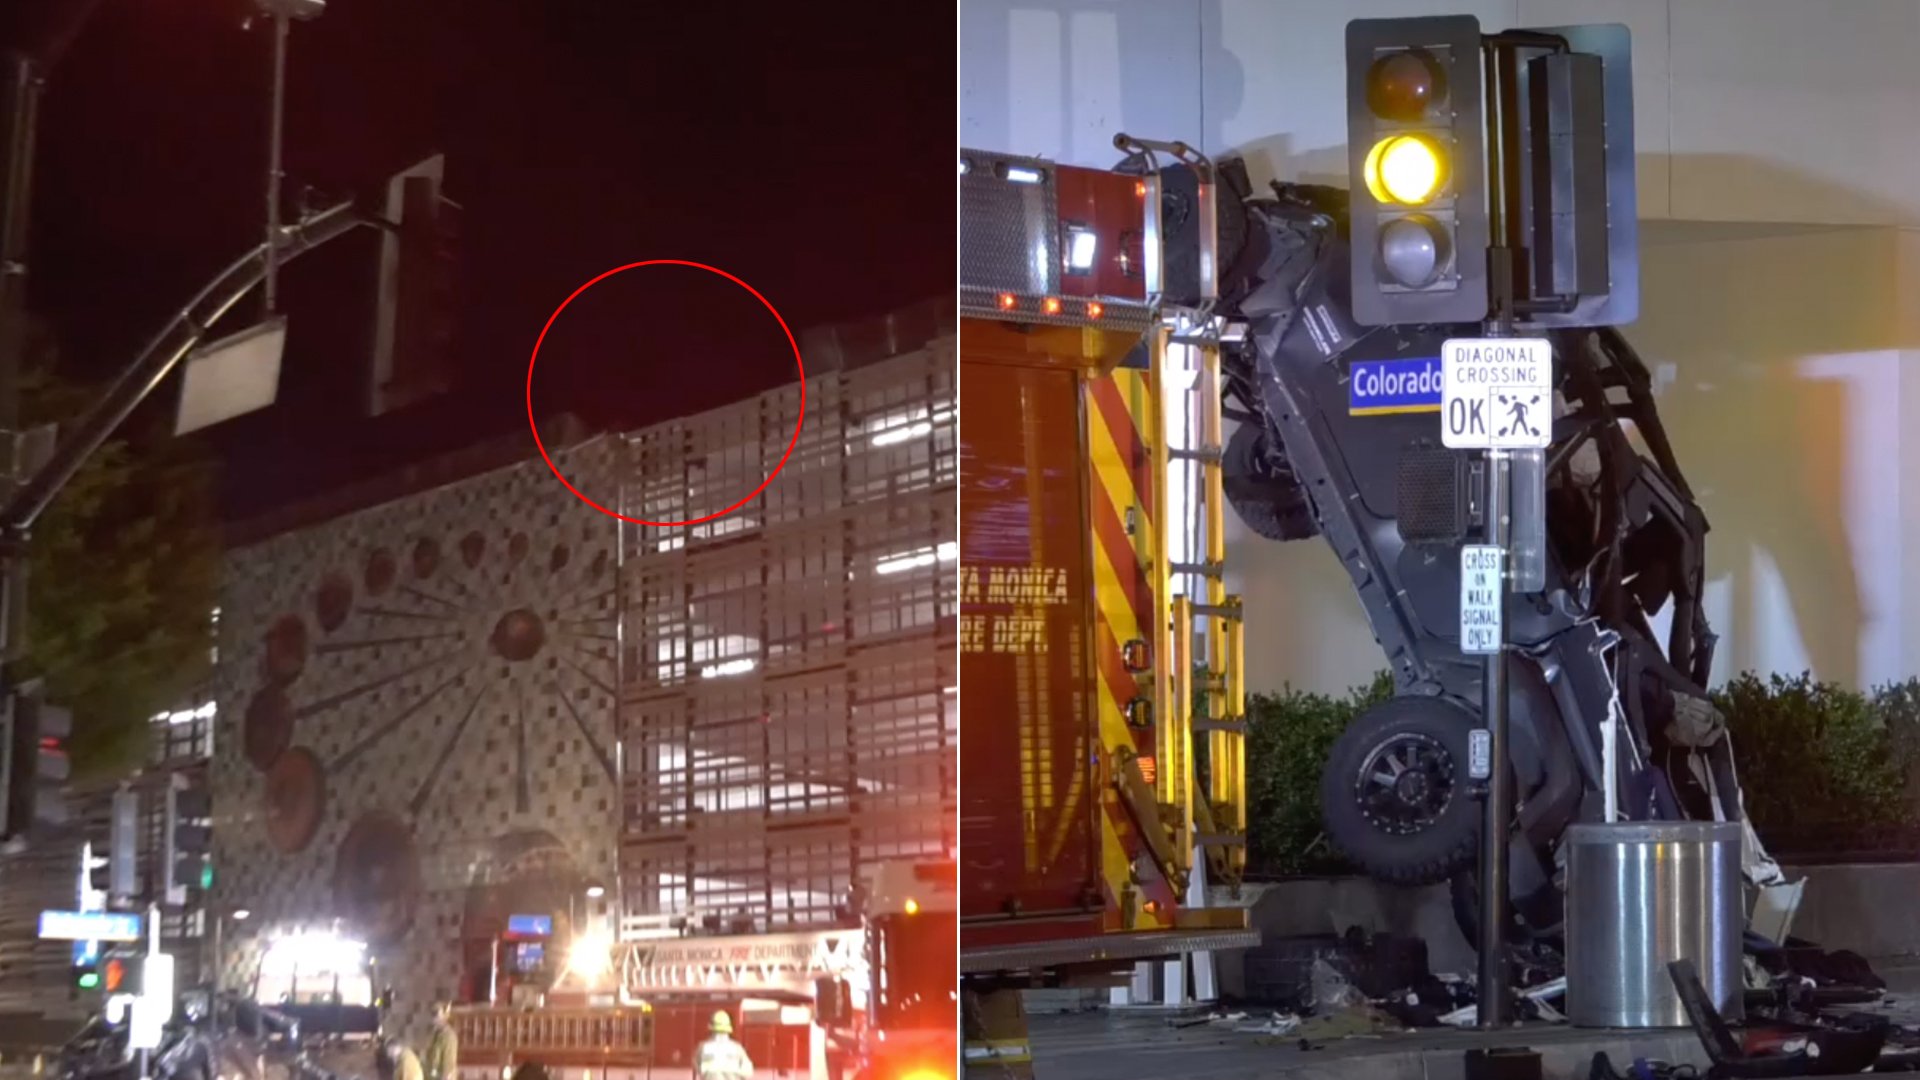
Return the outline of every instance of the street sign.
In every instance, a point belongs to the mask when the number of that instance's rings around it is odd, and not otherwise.
[[[1446,447],[1456,449],[1544,449],[1551,445],[1552,413],[1552,346],[1546,339],[1504,338],[1496,339],[1450,339],[1442,348],[1442,441]]]
[[[173,1017],[175,991],[175,959],[173,955],[155,951],[146,956],[142,965],[143,980],[140,990],[142,1000],[154,1001],[161,1024],[170,1021]]]
[[[142,994],[131,1001],[128,1034],[129,1048],[136,1050],[155,1050],[160,1044],[166,1021],[165,1011],[161,1000]]]
[[[139,915],[132,913],[97,912],[41,911],[38,938],[46,940],[129,942],[139,940],[141,933],[141,921]]]
[[[1488,780],[1491,775],[1491,732],[1484,728],[1476,728],[1469,731],[1469,780]]]
[[[1460,560],[1460,650],[1466,655],[1490,655],[1500,652],[1503,639],[1504,592],[1503,585],[1504,551],[1498,546],[1477,544],[1462,546]]]
[[[1429,357],[1351,361],[1348,368],[1349,416],[1369,416],[1441,411],[1442,363],[1438,356]]]

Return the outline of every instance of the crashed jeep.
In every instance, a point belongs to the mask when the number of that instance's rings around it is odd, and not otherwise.
[[[1321,799],[1328,837],[1354,864],[1379,881],[1405,885],[1452,882],[1456,914],[1470,941],[1477,939],[1480,807],[1467,778],[1468,733],[1480,724],[1484,659],[1458,647],[1459,547],[1483,528],[1481,460],[1443,447],[1433,413],[1357,415],[1350,408],[1349,374],[1359,362],[1437,357],[1446,338],[1480,336],[1478,326],[1359,327],[1350,317],[1345,191],[1280,183],[1257,199],[1235,162],[1220,168],[1220,314],[1246,329],[1223,350],[1228,414],[1239,424],[1223,454],[1227,500],[1250,531],[1277,542],[1323,538],[1348,573],[1393,675],[1395,696],[1360,713],[1336,743],[1323,773]],[[1511,764],[1515,805],[1510,874],[1516,934],[1538,940],[1556,937],[1563,914],[1562,838],[1570,825],[1604,817],[1603,724],[1618,716],[1617,803],[1624,820],[1745,819],[1729,738],[1705,691],[1716,641],[1702,606],[1705,519],[1672,452],[1655,407],[1648,370],[1617,329],[1550,331],[1556,357],[1553,443],[1544,458],[1546,587],[1508,604]],[[1783,882],[1748,827],[1743,863],[1756,886]],[[1165,216],[1171,234],[1195,227],[1182,208],[1180,177],[1171,175]]]

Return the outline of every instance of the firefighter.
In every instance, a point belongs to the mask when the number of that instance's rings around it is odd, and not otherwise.
[[[398,1039],[389,1039],[380,1047],[377,1063],[380,1080],[423,1080],[422,1066],[418,1055]]]
[[[714,1012],[710,1027],[711,1037],[699,1046],[695,1062],[695,1080],[752,1080],[754,1067],[743,1047],[731,1037],[733,1028],[730,1015],[724,1009]]]
[[[450,1002],[443,999],[435,1003],[433,1009],[433,1027],[422,1064],[424,1069],[424,1080],[457,1080],[458,1039],[450,1023]]]

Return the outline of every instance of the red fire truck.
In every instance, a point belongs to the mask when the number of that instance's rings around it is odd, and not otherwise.
[[[1120,137],[1129,168],[1111,172],[975,150],[961,152],[961,363],[966,405],[961,417],[961,667],[962,675],[961,928],[967,1070],[997,1077],[1031,1074],[1019,989],[1047,985],[1120,985],[1135,961],[1257,943],[1242,910],[1188,903],[1196,848],[1215,883],[1236,883],[1245,856],[1244,728],[1239,609],[1222,580],[1218,323],[1204,310],[1165,303],[1169,280],[1183,275],[1184,291],[1208,295],[1214,280],[1209,164],[1181,144],[1152,144]],[[1199,474],[1194,506],[1171,507],[1169,478],[1177,466]],[[1205,549],[1178,553],[1175,542],[1195,516],[1205,515]],[[1173,448],[1169,420],[1184,413],[1196,420],[1197,444]],[[1176,396],[1166,378],[1173,349],[1194,381]],[[1166,244],[1175,217],[1191,244],[1177,251]],[[1202,787],[1194,740],[1204,739],[1208,762]]]
[[[871,866],[859,894],[860,923],[842,928],[751,935],[685,936],[667,919],[656,928],[635,924],[620,943],[585,935],[573,943],[567,965],[549,990],[519,1006],[468,1006],[454,1009],[462,1080],[532,1080],[543,1073],[547,1080],[693,1080],[692,1063],[716,1011],[726,1012],[759,1077],[789,1080],[953,1080],[957,1073],[956,882],[953,862],[901,862]]]

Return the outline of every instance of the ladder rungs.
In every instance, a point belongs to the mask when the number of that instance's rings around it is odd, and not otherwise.
[[[1247,841],[1243,834],[1223,833],[1196,833],[1193,838],[1194,845],[1202,847],[1224,847],[1245,846]]]
[[[1217,447],[1202,447],[1189,450],[1185,449],[1168,450],[1169,458],[1175,460],[1187,460],[1211,463],[1217,463],[1223,460],[1223,448]]]
[[[1197,732],[1224,732],[1243,735],[1246,733],[1246,722],[1244,718],[1213,719],[1209,718],[1198,718],[1190,721],[1190,729]]]
[[[1187,574],[1203,576],[1212,579],[1220,579],[1224,577],[1224,569],[1222,564],[1214,562],[1170,562],[1169,567],[1170,572],[1178,574]]]
[[[1214,617],[1229,621],[1239,621],[1242,617],[1242,608],[1236,603],[1224,605],[1194,604],[1191,609],[1195,616],[1204,617]]]

